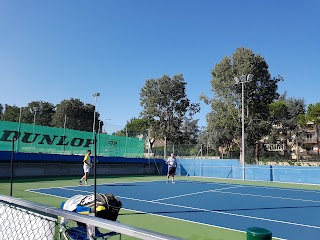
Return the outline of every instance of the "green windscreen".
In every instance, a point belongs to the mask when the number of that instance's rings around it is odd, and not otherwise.
[[[12,151],[13,146],[16,152],[67,154],[83,154],[83,152],[89,149],[94,150],[94,134],[91,132],[86,132],[68,129],[42,126],[14,122],[0,121],[0,151]],[[96,147],[97,155],[104,156],[131,157],[143,157],[144,149],[144,139],[135,138],[120,136],[109,135],[102,133],[97,133],[96,136],[97,143]],[[15,140],[13,144],[13,139]]]

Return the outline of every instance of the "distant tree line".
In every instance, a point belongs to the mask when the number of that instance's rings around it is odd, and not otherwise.
[[[303,99],[288,98],[285,93],[281,95],[278,91],[278,83],[285,80],[280,76],[272,77],[269,71],[269,67],[266,61],[261,55],[253,53],[250,49],[238,48],[231,57],[227,56],[214,66],[211,72],[211,83],[213,96],[206,96],[202,93],[198,99],[211,106],[211,111],[206,115],[207,126],[199,128],[197,119],[193,119],[194,115],[200,111],[200,103],[192,103],[186,93],[186,82],[182,74],[177,74],[171,77],[167,75],[153,79],[147,79],[140,91],[140,104],[143,109],[139,117],[130,119],[122,130],[115,133],[116,135],[134,137],[142,137],[146,139],[151,150],[156,139],[162,139],[164,143],[164,155],[166,155],[166,145],[193,144],[199,147],[206,146],[215,149],[216,153],[241,152],[242,90],[242,85],[235,82],[234,78],[250,74],[254,76],[252,81],[244,83],[245,135],[246,151],[254,160],[258,161],[266,143],[276,143],[280,140],[285,143],[295,141],[298,147],[302,145],[301,140],[305,133],[306,126],[312,123],[318,139],[320,120],[320,103],[310,104],[307,108]],[[44,126],[61,127],[85,131],[92,131],[93,123],[94,106],[90,104],[85,104],[78,99],[71,98],[56,105],[42,101],[34,101],[21,108],[14,106],[0,104],[0,116],[2,120],[29,123],[33,123]],[[102,130],[100,114],[96,113],[96,129]]]
[[[269,71],[268,64],[262,56],[254,54],[250,49],[242,48],[238,48],[231,57],[224,57],[220,63],[216,64],[211,73],[211,83],[214,96],[211,98],[203,94],[200,98],[206,103],[211,106],[211,111],[207,116],[207,126],[204,133],[200,135],[200,141],[209,143],[218,150],[227,152],[236,151],[241,151],[241,147],[242,95],[242,85],[235,82],[234,78],[250,74],[254,75],[252,81],[244,83],[244,106],[245,134],[246,154],[252,157],[253,161],[258,161],[264,149],[265,143],[276,143],[280,141],[285,144],[296,141],[296,146],[301,146],[302,143],[301,138],[306,132],[306,125],[312,123],[317,134],[320,117],[320,103],[309,105],[307,110],[303,99],[287,98],[285,92],[282,96],[278,92],[278,83],[285,80],[280,76],[272,77]],[[287,146],[287,157],[292,146]]]
[[[4,105],[0,104],[1,120],[6,121],[19,122],[39,125],[44,126],[57,127],[61,128],[65,127],[71,129],[85,131],[93,131],[93,126],[94,106],[91,104],[85,104],[78,99],[72,98],[68,100],[64,100],[60,103],[56,105],[48,102],[42,101],[34,101],[30,102],[27,106],[23,107],[12,106],[7,104]],[[100,114],[96,112],[96,129],[100,129],[98,127]]]

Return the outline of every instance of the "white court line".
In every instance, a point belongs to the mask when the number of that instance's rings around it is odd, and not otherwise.
[[[246,231],[236,229],[215,225],[204,223],[194,221],[190,220],[182,219],[174,217],[167,216],[158,214],[145,212],[136,210],[129,209],[127,208],[122,208],[129,211],[133,211],[134,212],[147,214],[154,215],[154,216],[166,218],[175,220],[182,221],[194,224],[202,225],[206,226],[213,227],[221,229],[230,230],[228,231],[233,231],[237,232],[246,233]],[[272,236],[272,239],[284,240],[288,240],[289,239],[277,238],[279,237]]]
[[[225,188],[209,190],[191,193],[179,195],[171,197],[164,198],[152,200],[154,201],[158,201],[171,199],[188,196],[194,195],[211,192],[219,192],[219,193],[235,195],[246,196],[257,197],[274,199],[289,200],[303,202],[305,202],[320,203],[320,201],[316,200],[312,200],[295,198],[281,197],[277,196],[265,195],[251,194],[247,193],[243,193],[227,192],[222,190],[230,189],[234,188],[235,189],[240,187],[228,187],[230,188]]]
[[[182,221],[192,223],[198,224],[206,226],[212,226],[217,228],[224,229],[232,231],[241,232],[246,232],[244,231],[238,230],[236,229],[219,226],[215,225],[198,222],[189,220],[172,217],[163,215],[145,212],[132,209],[123,208],[123,209],[135,212],[144,213],[145,213],[156,216]],[[39,194],[66,199],[68,199],[68,198],[60,196],[60,195],[49,194],[40,192],[34,192],[34,190],[30,189],[25,191],[28,191],[33,192]],[[119,196],[121,198],[132,200],[136,201],[149,202],[156,204],[163,204],[156,202],[143,200]],[[281,240],[287,240],[281,238],[273,237],[273,238]],[[177,206],[180,207],[187,208],[189,207]],[[69,190],[71,189],[67,188],[65,189]],[[82,191],[80,190],[74,190],[77,191]],[[46,188],[41,188],[44,189]],[[62,186],[61,188],[63,188]],[[83,192],[85,192],[84,190]],[[207,209],[206,211],[208,211]]]
[[[59,195],[50,194],[48,193],[38,192],[38,190],[43,189],[53,189],[51,188],[41,188],[37,189],[26,189],[25,191],[31,192],[33,193],[42,194],[48,196],[57,197],[65,199],[69,199],[68,197],[64,197]],[[64,189],[68,191],[71,191],[80,192],[92,194],[92,192],[81,190],[76,190],[64,187],[55,187],[53,188],[60,189]]]
[[[269,196],[261,195],[252,194],[242,193],[226,192],[225,192],[218,190],[214,190],[211,192],[218,192],[226,194],[238,195],[247,196],[258,197],[267,198],[276,199],[289,200],[296,201],[309,202],[320,203],[320,201],[314,200],[302,199],[292,198],[282,197],[267,195]]]
[[[309,225],[282,221],[271,219],[262,218],[249,216],[245,215],[237,214],[222,212],[211,210],[196,208],[185,206],[176,205],[157,202],[157,200],[150,201],[132,198],[121,196],[118,197],[122,198],[137,201],[163,205],[167,205],[177,207],[195,210],[220,214],[229,215],[239,217],[255,219],[265,221],[275,222],[285,224],[299,226],[313,228],[319,229],[320,227],[316,226]],[[240,185],[234,187],[218,189],[219,190],[209,190],[212,191],[218,191],[218,192],[224,189],[239,188],[248,186],[246,185]],[[77,192],[91,193],[92,192],[81,190],[77,190],[63,187],[59,187],[62,189],[71,190]],[[158,215],[158,216],[181,220],[189,222],[193,222],[193,221],[186,220],[178,218],[171,217],[160,215]],[[61,196],[56,195],[43,193],[39,192],[34,192],[36,193],[62,198],[66,198]],[[204,225],[213,226],[220,228],[224,228],[222,227],[198,222],[194,222],[195,223]],[[98,184],[100,185],[104,185],[109,183],[104,183],[106,184]],[[43,189],[51,189],[49,188],[40,188]],[[28,190],[33,192],[31,188]],[[140,211],[133,210],[133,211],[138,212]],[[234,229],[229,229],[234,231],[236,230]],[[157,215],[158,214],[154,214],[150,213],[153,215]],[[125,183],[123,182],[118,182],[121,183]],[[223,184],[218,184],[221,185],[225,185]],[[58,188],[56,187],[51,187],[54,188]],[[278,239],[282,239],[280,238],[275,238]],[[208,191],[204,191],[202,192],[206,192]],[[232,193],[230,194],[234,194],[236,193]],[[226,228],[224,229],[228,229],[230,228]],[[216,183],[211,183],[214,184]]]
[[[313,190],[307,191],[309,190],[299,189],[284,188],[274,187],[259,186],[245,185],[238,185],[240,186],[236,186],[227,188],[216,189],[193,193],[175,196],[176,197],[171,197],[159,199],[157,200],[164,200],[181,197],[210,192],[218,192],[228,194],[238,195],[256,197],[269,198],[285,200],[289,200],[296,201],[305,202],[320,203],[320,201],[316,200],[303,199],[297,198],[291,198],[283,197],[268,195],[264,195],[245,193],[244,193],[225,192],[221,190],[227,189],[248,187],[253,188],[258,188],[275,189],[289,191],[297,192],[320,193],[320,191]]]
[[[164,198],[152,200],[155,201],[165,200],[172,199],[182,197],[193,195],[201,194],[204,193],[218,191],[216,190],[207,190],[203,191],[191,193],[186,194],[178,195],[171,197]],[[222,190],[234,188],[239,188],[237,187],[231,187],[227,188],[223,188],[217,190]]]
[[[199,180],[181,180],[181,181],[193,183],[192,182],[206,183],[217,184],[225,185],[223,184],[230,185],[239,185],[247,187],[267,188],[271,189],[275,189],[294,190],[298,191],[315,192],[320,193],[320,188],[319,190],[313,189],[307,190],[309,189],[299,188],[286,187],[276,186],[265,186],[253,185],[252,181],[257,181],[260,183],[264,183],[262,182],[268,183],[283,184],[281,183],[288,184],[289,184],[301,186],[303,185],[310,186],[310,184],[297,183],[287,182],[272,182],[266,181],[250,180],[246,180],[247,182],[247,184],[237,183],[230,183],[212,182],[203,182]],[[319,184],[311,184],[311,186],[319,186]],[[221,179],[224,180],[229,180],[227,179]],[[233,180],[238,180],[236,179],[235,179]]]
[[[44,195],[48,196],[61,198],[66,199],[67,199],[69,198],[58,195],[51,194],[39,192],[37,192],[33,190],[26,190],[24,191],[29,191],[30,192]]]
[[[210,210],[198,208],[191,207],[178,205],[172,204],[164,203],[153,201],[144,200],[126,197],[120,197],[122,198],[137,201],[149,203],[153,203],[163,205],[171,206],[181,208],[189,209],[198,211],[209,212],[220,214],[233,216],[238,217],[248,218],[252,219],[265,221],[272,222],[280,223],[285,224],[311,228],[320,229],[320,226],[316,226],[304,224],[290,222],[272,219],[264,218],[257,217],[239,214],[223,212],[214,210]]]
[[[166,200],[171,199],[199,194],[210,192],[218,192],[227,194],[238,195],[257,197],[276,199],[288,200],[297,201],[307,202],[320,203],[320,201],[315,200],[301,199],[290,198],[282,197],[267,195],[268,196],[263,195],[249,194],[244,193],[224,192],[222,190],[235,188],[241,188],[245,187],[256,188],[275,189],[287,191],[302,192],[313,192],[320,193],[320,191],[314,190],[295,189],[287,188],[276,187],[260,186],[247,185],[222,183],[206,182],[205,181],[206,184],[223,185],[232,185],[231,187],[204,191],[186,194],[180,195],[176,195],[178,196],[152,200],[155,201]],[[144,182],[142,181],[134,181],[130,182],[118,182],[108,183],[96,184],[99,185],[103,185],[114,184],[114,185],[126,183],[142,183]],[[30,191],[35,190],[33,191],[44,189],[59,188],[66,189],[66,187],[82,187],[78,185],[76,186],[54,187],[44,188],[32,189],[28,189],[24,191]],[[83,192],[87,193],[91,193],[91,192],[79,190],[69,189],[66,190]],[[197,182],[202,183],[204,182],[198,181],[193,181],[181,180],[184,182]],[[154,180],[150,182],[160,182],[163,180]],[[149,182],[145,182],[143,183],[148,183]]]
[[[77,192],[86,193],[92,194],[94,193],[86,190],[83,190],[73,189],[61,187],[61,189],[65,189],[69,191]]]
[[[240,185],[244,187],[257,188],[268,189],[272,190],[274,189],[284,191],[301,192],[311,193],[315,193],[320,194],[320,190],[316,190],[314,189],[310,190],[297,188],[288,188],[276,186],[272,187],[268,186],[264,186],[248,185]],[[234,185],[233,183],[232,185]]]

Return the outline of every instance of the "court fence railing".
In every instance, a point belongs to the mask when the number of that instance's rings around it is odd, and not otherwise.
[[[173,240],[178,238],[135,227],[123,224],[116,221],[112,221],[68,211],[61,209],[8,196],[0,194],[0,235],[2,240],[15,240],[19,239],[30,240],[62,240],[67,239],[64,233],[69,229],[75,228],[79,223],[89,225],[100,230],[99,231],[104,233],[111,231],[126,236],[133,237],[138,239],[155,240]],[[62,218],[69,219],[68,224],[60,224],[60,219]],[[90,239],[104,239],[97,236],[91,236]]]
[[[226,159],[214,160],[194,158],[195,159],[178,159],[177,175],[183,176],[206,177],[211,178],[230,179],[239,180],[243,179],[243,169],[245,174],[245,180],[257,181],[274,182],[294,183],[305,184],[320,184],[319,176],[320,174],[320,168],[313,166],[284,166],[262,165],[245,164],[244,166],[236,159]]]

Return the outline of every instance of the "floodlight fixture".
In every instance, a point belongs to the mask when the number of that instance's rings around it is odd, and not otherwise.
[[[252,74],[248,74],[247,77],[247,81],[249,81],[247,82],[252,81],[254,75]]]

